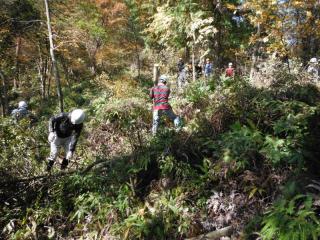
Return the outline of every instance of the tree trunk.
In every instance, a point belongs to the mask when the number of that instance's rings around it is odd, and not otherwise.
[[[153,73],[153,79],[154,85],[157,85],[159,76],[159,65],[158,64],[154,64]]]
[[[8,111],[8,103],[7,86],[6,79],[3,73],[2,72],[1,70],[0,72],[0,77],[2,81],[0,88],[1,90],[1,97],[0,97],[2,108],[2,115],[5,116],[7,115]]]
[[[190,54],[190,49],[187,45],[185,48],[185,54],[184,52],[185,56],[185,60],[188,62],[189,62]]]
[[[64,57],[60,56],[60,62],[62,66],[64,72],[65,78],[67,82],[69,89],[71,86],[71,85],[69,73],[69,69],[67,64],[63,58]]]
[[[52,70],[52,65],[51,61],[50,64],[48,59],[48,66],[46,70],[46,78],[48,83],[47,86],[48,84],[47,89],[47,96],[49,99],[51,87],[51,80],[52,74],[51,76]]]
[[[53,71],[57,87],[57,95],[58,93],[60,111],[63,112],[64,108],[63,107],[63,96],[61,86],[60,77],[56,61],[55,57],[54,48],[53,38],[52,33],[51,26],[49,9],[48,0],[44,0],[46,10],[47,22],[48,31],[48,35],[50,46],[50,52],[52,63]]]
[[[195,66],[195,48],[194,50],[195,45],[195,41],[196,37],[195,38],[195,33],[193,33],[193,37],[192,48],[192,71],[193,83],[196,79],[196,75]]]
[[[42,99],[45,99],[46,97],[46,74],[48,63],[47,65],[48,60],[46,58],[44,61],[41,51],[41,47],[40,42],[38,46],[39,56],[38,66],[38,71],[40,86],[40,90]]]
[[[257,42],[254,51],[253,49],[252,58],[251,56],[252,62],[250,72],[250,78],[249,76],[250,81],[252,80],[255,69],[256,61],[257,63],[257,58],[256,54],[258,50],[259,46],[259,45]],[[257,29],[257,34],[259,37],[260,33],[260,25],[258,22]]]
[[[50,59],[46,58],[44,63],[42,71],[43,81],[41,86],[42,96],[43,94],[43,99],[46,99],[47,98],[46,93],[46,88],[48,77],[47,73],[48,69],[48,64],[49,60]]]
[[[141,64],[140,55],[137,49],[137,56],[136,54],[137,59],[138,77],[140,80],[141,70]]]
[[[16,40],[16,44],[15,59],[15,65],[14,70],[15,68],[15,73],[13,81],[13,84],[15,89],[19,88],[19,61],[21,49],[21,38],[19,35]]]

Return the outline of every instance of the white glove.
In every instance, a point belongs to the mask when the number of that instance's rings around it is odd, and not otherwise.
[[[48,140],[50,143],[54,141],[56,137],[56,134],[54,132],[50,132],[48,138]]]
[[[67,156],[66,154],[66,159],[69,160],[73,157],[73,152],[72,151],[68,151]]]

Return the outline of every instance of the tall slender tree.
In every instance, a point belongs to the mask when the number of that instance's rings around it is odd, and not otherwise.
[[[50,52],[52,63],[54,76],[55,78],[57,89],[57,95],[58,93],[60,111],[63,112],[64,109],[63,104],[63,95],[61,85],[60,77],[58,68],[57,63],[55,57],[55,49],[53,41],[53,37],[51,27],[50,15],[49,8],[48,0],[44,0],[45,6],[46,15],[47,19],[48,35],[50,47]]]
[[[0,69],[0,78],[1,82],[0,91],[1,89],[0,94],[1,95],[0,99],[2,107],[2,115],[5,117],[8,111],[8,103],[7,86],[6,79],[4,75]]]

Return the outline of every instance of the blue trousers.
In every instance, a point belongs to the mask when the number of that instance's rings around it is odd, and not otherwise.
[[[152,132],[154,136],[157,132],[161,119],[162,115],[165,115],[170,118],[173,122],[176,129],[178,129],[180,126],[180,117],[175,114],[172,110],[173,109],[163,109],[159,110],[153,110],[153,123]]]

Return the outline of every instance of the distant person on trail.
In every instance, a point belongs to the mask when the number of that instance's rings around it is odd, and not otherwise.
[[[154,104],[153,109],[153,124],[152,131],[153,135],[156,135],[161,119],[161,116],[164,114],[168,116],[174,123],[176,129],[179,130],[180,124],[180,120],[179,116],[175,115],[169,103],[168,104],[168,100],[170,93],[170,88],[166,85],[168,80],[166,76],[162,75],[159,77],[159,81],[158,85],[153,87],[150,91],[150,98],[153,99]]]
[[[193,67],[192,63],[188,63],[186,67],[187,79],[186,77],[187,81],[187,82],[191,82],[193,74]]]
[[[32,122],[33,120],[34,122],[35,118],[28,110],[28,106],[26,102],[24,101],[20,101],[18,104],[18,108],[13,110],[11,113],[12,118],[17,122],[22,119],[25,118],[30,118]]]
[[[202,66],[199,60],[198,60],[195,65],[196,78],[200,78],[202,74]]]
[[[211,63],[209,58],[207,58],[206,61],[204,68],[204,72],[205,78],[207,78],[211,77],[211,76],[213,72],[213,67],[212,63]]]
[[[11,115],[14,119],[18,121],[19,120],[28,116],[29,112],[27,109],[28,106],[26,102],[24,101],[20,101],[18,104],[18,108],[13,110],[11,114]]]
[[[309,67],[308,65],[307,71],[310,75],[314,81],[318,81],[319,75],[319,69],[318,62],[317,58],[311,58],[309,62]]]
[[[179,89],[181,89],[186,85],[188,74],[188,67],[186,66],[185,65],[184,69],[181,70],[178,74],[178,78],[177,85]]]
[[[225,72],[225,76],[228,77],[234,77],[234,71],[233,64],[230,62],[228,65],[228,67]]]
[[[58,115],[52,117],[49,121],[49,133],[48,140],[50,143],[51,150],[50,155],[48,158],[47,171],[50,171],[58,155],[58,151],[60,147],[64,147],[65,155],[62,162],[61,167],[62,170],[66,168],[69,162],[72,157],[76,147],[77,142],[83,127],[83,122],[85,118],[85,114],[83,110],[77,109],[69,113],[62,113]]]
[[[177,64],[178,75],[185,67],[185,64],[182,58],[179,58],[179,60]]]
[[[177,80],[177,84],[178,88],[182,88],[185,84],[187,77],[186,67],[184,62],[182,58],[179,58],[179,60],[177,64],[177,69],[178,71],[177,76],[178,74]]]

